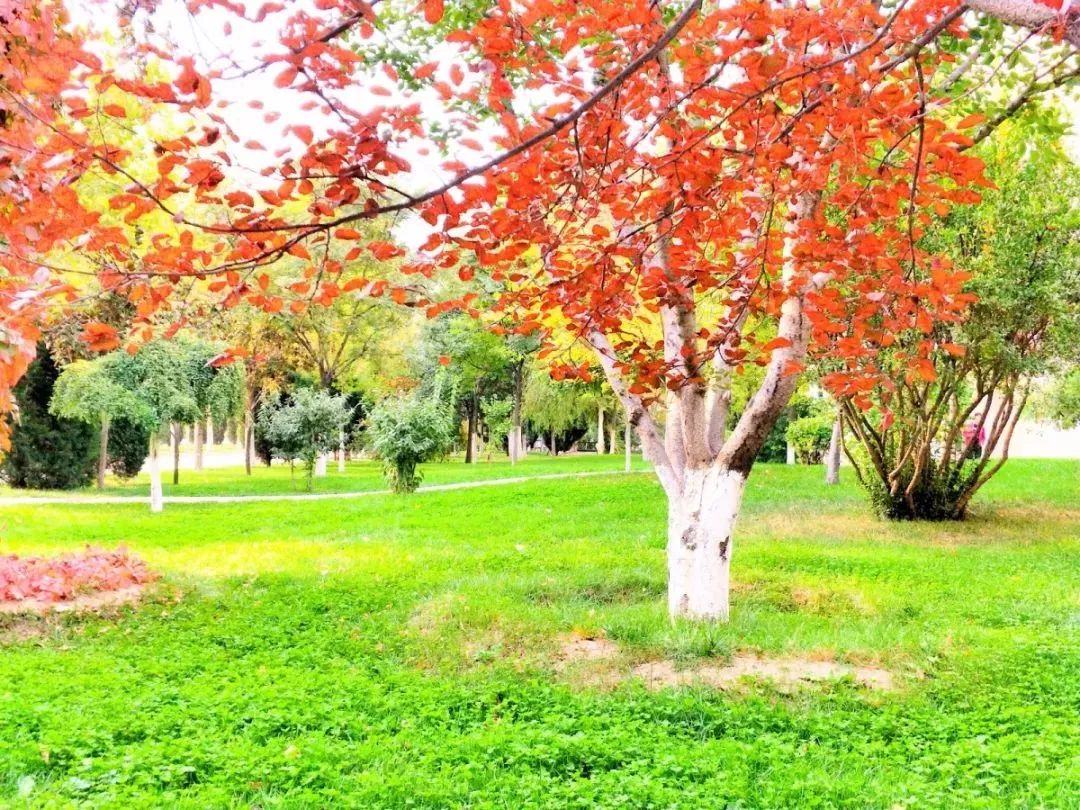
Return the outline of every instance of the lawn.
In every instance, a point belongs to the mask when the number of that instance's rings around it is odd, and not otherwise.
[[[1016,460],[986,490],[966,524],[889,525],[870,518],[856,486],[824,487],[820,468],[761,466],[752,475],[736,543],[732,623],[711,627],[667,621],[664,604],[664,504],[651,474],[534,481],[498,487],[336,501],[171,506],[155,517],[143,505],[6,507],[0,510],[0,552],[52,553],[89,543],[132,548],[165,576],[147,604],[102,618],[0,619],[0,806],[6,807],[743,808],[1080,808],[1080,463]],[[684,669],[747,651],[876,665],[896,674],[896,691],[871,691],[847,679],[788,690],[750,682],[726,691],[698,685],[654,690],[625,675],[636,662],[667,660]],[[562,662],[568,638],[605,637],[620,651],[596,681],[589,662]],[[534,471],[585,470],[585,460],[537,460]],[[428,481],[458,475],[463,465],[431,466]]]
[[[466,465],[459,456],[444,462],[423,464],[424,486],[499,478],[599,472],[624,470],[625,460],[621,454],[600,456],[583,453],[552,458],[545,455],[532,454],[516,465],[511,465],[506,455],[501,455]],[[270,467],[260,464],[254,466],[251,476],[247,476],[242,468],[232,467],[207,468],[201,471],[181,469],[179,485],[172,485],[171,466],[163,471],[163,491],[166,496],[199,496],[288,495],[306,493],[303,469],[292,471],[287,465],[276,463]],[[318,493],[337,493],[379,491],[387,488],[381,461],[364,460],[347,462],[345,473],[339,473],[335,462],[329,463],[327,475],[313,479],[313,492]],[[133,479],[122,480],[110,475],[104,492],[91,487],[70,491],[18,490],[0,485],[0,497],[108,496],[149,497],[149,477],[144,473]],[[643,471],[651,468],[638,454],[632,458],[632,469]]]

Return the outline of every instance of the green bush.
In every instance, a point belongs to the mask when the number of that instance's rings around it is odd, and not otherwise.
[[[817,464],[821,462],[828,449],[831,440],[833,421],[826,416],[808,416],[791,421],[786,430],[786,440],[793,446],[797,460],[801,463],[808,464]]]
[[[0,464],[0,474],[12,487],[38,489],[72,489],[88,485],[95,475],[98,445],[96,431],[85,423],[55,416],[49,412],[49,405],[59,370],[46,346],[40,343],[37,357],[13,391],[19,412],[13,428],[11,448]]]
[[[117,419],[110,427],[107,453],[109,470],[122,479],[130,479],[138,475],[149,452],[150,429],[137,422],[125,419]]]
[[[435,395],[427,397],[416,395],[384,399],[373,408],[369,416],[367,432],[369,446],[384,461],[384,473],[391,489],[398,493],[408,493],[416,490],[423,478],[417,467],[422,463],[447,455],[452,445],[456,431],[452,409],[436,391]]]

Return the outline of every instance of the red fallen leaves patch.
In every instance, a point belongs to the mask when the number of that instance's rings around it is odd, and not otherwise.
[[[156,579],[157,575],[148,570],[141,559],[131,555],[122,547],[113,552],[88,547],[85,552],[66,554],[55,558],[6,556],[0,558],[0,601],[33,601],[55,603],[71,600],[83,595],[106,591],[115,591],[148,583]]]

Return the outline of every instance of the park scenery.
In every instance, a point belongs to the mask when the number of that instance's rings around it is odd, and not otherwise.
[[[1080,3],[1051,0],[0,0],[0,808],[880,808],[1080,808],[1080,24]]]

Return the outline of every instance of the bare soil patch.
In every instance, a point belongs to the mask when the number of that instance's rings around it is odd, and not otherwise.
[[[898,688],[893,672],[876,666],[848,664],[829,659],[805,656],[793,657],[767,657],[750,654],[739,654],[727,663],[704,662],[681,669],[671,660],[646,661],[627,667],[623,650],[614,641],[600,637],[570,637],[563,641],[555,662],[555,670],[564,674],[572,674],[575,680],[583,685],[611,687],[634,679],[655,690],[679,686],[702,685],[724,690],[739,689],[754,681],[767,682],[783,693],[827,682],[850,679],[860,686],[877,691],[891,691]]]

